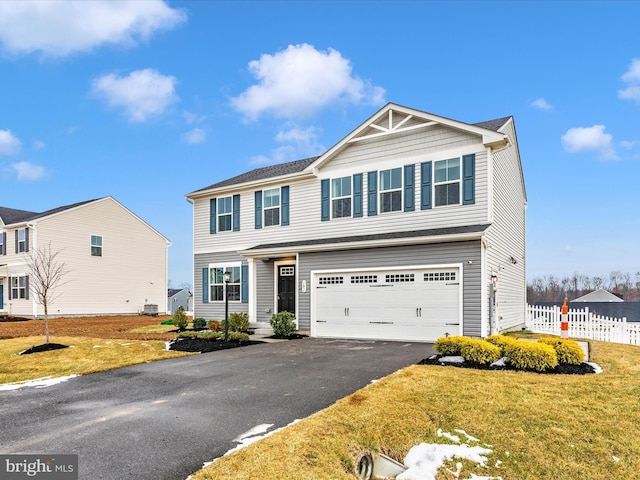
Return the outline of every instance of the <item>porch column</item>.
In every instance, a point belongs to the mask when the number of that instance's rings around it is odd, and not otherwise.
[[[249,321],[252,323],[257,322],[257,282],[255,264],[255,258],[247,258],[248,266],[248,271],[249,279],[248,283],[249,289],[248,309]]]

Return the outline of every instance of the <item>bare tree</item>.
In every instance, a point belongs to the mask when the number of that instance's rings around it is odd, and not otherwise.
[[[60,294],[56,294],[56,289],[65,284],[61,282],[66,272],[65,263],[58,260],[59,251],[52,251],[50,242],[48,246],[40,247],[34,250],[29,265],[31,277],[29,283],[31,291],[35,296],[36,302],[43,306],[44,312],[45,326],[46,344],[49,344],[49,338],[48,307],[58,298]]]

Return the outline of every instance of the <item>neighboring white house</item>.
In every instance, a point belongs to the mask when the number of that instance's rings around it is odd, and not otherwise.
[[[30,264],[33,253],[44,247],[58,253],[58,261],[65,264],[66,273],[62,279],[62,284],[54,293],[58,298],[49,307],[49,315],[57,316],[135,314],[143,311],[145,304],[157,305],[162,312],[167,303],[168,255],[169,240],[110,196],[65,206],[39,213],[0,207],[0,314],[13,316],[38,317],[44,313],[30,289]]]
[[[309,331],[312,336],[401,340],[432,341],[444,334],[482,336],[524,324],[526,303],[525,245],[526,194],[513,117],[472,124],[389,103],[321,156],[257,169],[186,194],[194,209],[194,316],[223,319],[226,295],[232,311],[247,311],[251,322],[267,325],[273,313],[284,310],[295,313],[299,329]],[[224,270],[232,274],[228,285],[223,280]]]

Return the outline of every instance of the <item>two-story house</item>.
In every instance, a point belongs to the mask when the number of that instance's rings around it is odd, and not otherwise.
[[[257,169],[195,191],[185,196],[194,206],[194,307],[196,317],[223,319],[225,299],[229,301],[229,311],[247,311],[251,322],[267,326],[273,312],[290,311],[296,314],[299,330],[309,331],[312,336],[375,339],[432,341],[444,334],[482,336],[524,324],[526,296],[525,261],[525,224],[526,194],[513,117],[471,124],[389,103],[321,156]],[[231,280],[225,284],[223,272],[230,271]]]
[[[167,304],[168,251],[169,241],[144,221],[110,196],[60,207],[39,213],[0,207],[0,316],[40,317],[45,314],[32,291],[31,266],[34,253],[46,249],[57,254],[56,263],[64,265],[64,274],[57,289],[51,294],[58,298],[48,308],[49,316],[135,314],[143,311],[146,304],[156,304],[162,312]]]

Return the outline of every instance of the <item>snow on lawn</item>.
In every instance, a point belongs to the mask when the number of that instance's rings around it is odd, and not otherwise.
[[[20,388],[27,387],[43,388],[55,385],[66,381],[80,375],[73,374],[73,375],[51,378],[53,377],[46,377],[29,381],[3,384],[0,385],[0,391],[9,391],[16,390]]]

